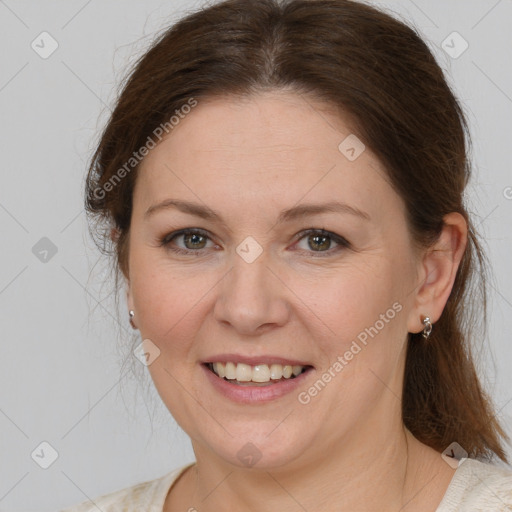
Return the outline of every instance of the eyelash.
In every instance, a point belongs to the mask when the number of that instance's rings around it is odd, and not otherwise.
[[[210,238],[207,232],[201,229],[195,228],[187,228],[168,234],[160,239],[159,245],[178,254],[190,255],[193,254],[197,256],[201,255],[201,251],[206,250],[206,248],[196,250],[184,249],[177,247],[171,247],[171,242],[177,238],[184,235],[193,234],[199,235],[210,240]],[[313,257],[326,257],[332,255],[333,252],[337,253],[342,249],[350,247],[350,243],[342,237],[331,232],[321,229],[311,229],[304,230],[297,234],[297,238],[296,242],[298,242],[308,235],[313,234],[330,238],[333,241],[339,245],[335,250],[329,249],[326,251],[310,251],[300,250],[316,255]]]

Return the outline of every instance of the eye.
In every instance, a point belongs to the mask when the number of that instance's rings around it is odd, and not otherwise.
[[[321,229],[308,229],[298,234],[300,243],[304,239],[307,245],[305,250],[308,252],[325,253],[329,253],[328,256],[334,252],[338,252],[344,248],[351,247],[348,241],[342,237],[334,233]],[[331,247],[333,242],[339,246],[332,250]]]
[[[211,240],[207,232],[197,228],[189,228],[170,233],[160,240],[160,245],[178,254],[191,254],[200,255],[203,249],[208,249],[207,242]],[[346,248],[350,247],[350,243],[342,237],[334,233],[321,229],[309,229],[301,232],[297,235],[298,243],[305,240],[307,244],[307,248],[300,248],[301,251],[312,253],[328,253],[327,256]],[[182,239],[184,247],[176,246],[176,240]],[[332,250],[333,241],[337,246]],[[319,254],[318,256],[324,256]]]
[[[177,253],[184,254],[198,253],[203,249],[207,248],[206,243],[209,238],[208,234],[204,231],[199,229],[185,229],[174,232],[167,235],[160,241],[160,245],[165,247]],[[185,247],[177,247],[172,244],[176,240],[182,238]]]

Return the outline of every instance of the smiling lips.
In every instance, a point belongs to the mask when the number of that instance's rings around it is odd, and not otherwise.
[[[284,365],[276,363],[270,364],[263,364],[251,365],[243,363],[234,363],[229,361],[225,363],[221,362],[207,363],[208,368],[221,378],[238,382],[269,383],[272,381],[278,382],[284,379],[291,379],[299,375],[305,371],[308,366],[298,365]]]
[[[285,358],[270,355],[244,356],[235,353],[211,355],[201,363],[206,377],[216,391],[230,400],[242,404],[262,404],[274,401],[291,393],[304,383],[308,376],[314,372],[315,367],[302,360]]]

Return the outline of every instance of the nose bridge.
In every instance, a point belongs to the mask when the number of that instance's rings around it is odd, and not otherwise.
[[[281,324],[285,322],[288,310],[284,293],[283,286],[271,270],[270,251],[263,248],[253,237],[247,237],[237,246],[235,251],[232,255],[231,270],[223,281],[220,294],[217,300],[215,311],[216,316],[219,321],[227,322],[237,329],[248,333],[265,324]]]
[[[254,245],[258,242],[244,241],[238,245],[232,258],[232,274],[233,284],[241,289],[248,287],[248,290],[244,290],[244,293],[250,290],[262,292],[267,288],[268,274],[272,274],[269,269],[270,262],[269,251],[264,249],[260,244]]]
[[[265,249],[251,237],[238,245],[232,257],[232,269],[231,274],[226,292],[239,300],[241,305],[250,301],[253,302],[253,311],[262,306],[269,297],[263,300],[269,293],[272,294],[273,287],[269,285],[270,276],[275,279],[269,268],[269,251]]]

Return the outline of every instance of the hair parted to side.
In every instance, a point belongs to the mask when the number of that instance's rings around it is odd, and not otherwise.
[[[486,294],[485,278],[478,280],[478,273],[485,273],[485,259],[462,199],[470,175],[469,134],[464,114],[429,49],[415,31],[397,19],[368,5],[348,0],[226,0],[190,14],[165,32],[136,63],[127,79],[93,157],[86,182],[86,208],[91,220],[91,231],[101,249],[114,254],[117,269],[128,275],[128,240],[137,165],[132,161],[133,169],[125,166],[132,157],[183,105],[220,95],[250,95],[266,90],[290,90],[323,101],[350,117],[352,131],[377,155],[386,168],[391,183],[405,202],[410,231],[418,246],[426,248],[436,240],[443,226],[443,215],[457,211],[468,221],[469,239],[449,300],[427,343],[420,334],[409,334],[403,390],[403,422],[416,438],[440,452],[455,440],[473,457],[491,460],[495,455],[508,462],[502,443],[508,440],[479,381],[470,347],[479,326],[478,317],[485,322]],[[113,228],[119,236],[110,239]]]

